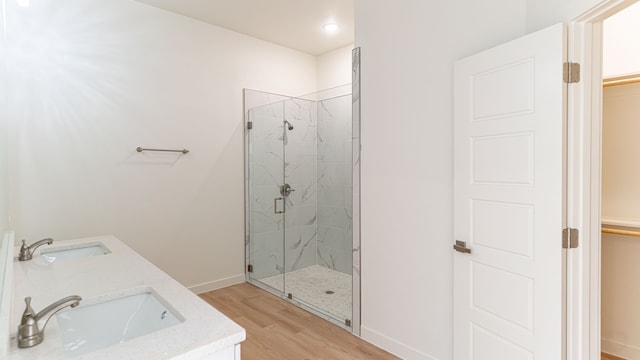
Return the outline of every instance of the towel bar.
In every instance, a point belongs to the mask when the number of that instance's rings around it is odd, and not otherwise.
[[[136,149],[137,152],[149,151],[164,152],[180,152],[184,154],[190,153],[189,152],[189,150],[185,149],[180,150],[166,149],[155,149],[138,147]]]

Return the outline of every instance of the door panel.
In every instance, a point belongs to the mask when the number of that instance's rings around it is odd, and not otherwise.
[[[472,236],[476,245],[480,245],[486,247],[530,258],[532,257],[534,236],[533,229],[534,207],[530,205],[517,204],[493,201],[479,200],[472,200],[472,212],[475,216],[471,219],[473,232]]]
[[[472,172],[472,179],[474,183],[505,184],[524,184],[528,185],[532,184],[533,176],[533,165],[534,137],[532,132],[525,133],[503,134],[496,136],[479,136],[471,138]]]
[[[500,336],[476,325],[472,325],[472,332],[474,355],[474,359],[491,359],[495,360],[499,359],[520,360],[532,360],[534,359],[532,355],[528,350],[513,343],[505,340]]]
[[[249,262],[254,270],[248,274],[253,279],[258,280],[271,279],[267,284],[281,291],[285,290],[283,277],[285,256],[284,251],[284,215],[285,201],[280,192],[280,187],[284,182],[284,176],[283,120],[284,114],[283,101],[273,103],[248,110],[248,115],[252,125],[248,140],[249,186],[248,190],[249,226],[251,245],[249,249]]]
[[[560,24],[461,60],[455,64],[454,133],[454,239],[464,241],[471,250],[470,254],[454,252],[454,359],[563,359],[563,270],[564,262],[561,238],[564,221],[564,172],[565,86],[562,80],[562,66],[565,56],[565,28]]]

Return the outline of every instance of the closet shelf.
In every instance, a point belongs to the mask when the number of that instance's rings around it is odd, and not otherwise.
[[[635,228],[640,229],[640,220],[624,218],[611,218],[603,217],[601,221],[603,227],[604,226],[617,226]]]

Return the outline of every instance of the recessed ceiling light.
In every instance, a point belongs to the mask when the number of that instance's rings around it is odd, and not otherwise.
[[[339,26],[335,23],[328,23],[323,26],[323,30],[328,33],[335,33],[339,28]]]
[[[18,5],[20,5],[22,7],[29,7],[30,3],[30,1],[28,0],[17,0]]]

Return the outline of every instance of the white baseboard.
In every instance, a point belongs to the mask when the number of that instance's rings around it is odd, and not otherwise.
[[[370,329],[363,325],[361,328],[361,338],[405,360],[438,360],[420,352],[419,351]]]
[[[640,348],[633,346],[625,344],[620,343],[613,340],[607,339],[601,339],[601,351],[608,354],[623,358],[630,359],[640,359]]]
[[[230,277],[209,282],[191,286],[187,288],[196,294],[199,294],[223,288],[230,286],[239,284],[245,282],[245,274],[238,274]]]

